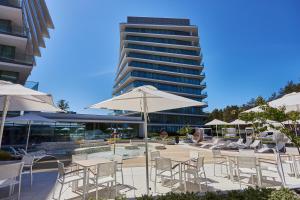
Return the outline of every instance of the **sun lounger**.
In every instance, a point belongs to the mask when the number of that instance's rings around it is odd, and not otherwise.
[[[242,148],[240,149],[249,148],[252,143],[253,139],[252,141],[252,138],[248,137],[246,140],[246,143],[242,144],[238,146],[239,149]]]
[[[230,142],[227,146],[229,148],[238,148],[240,144],[241,146],[243,144],[243,140],[241,137],[238,141],[234,142]]]
[[[261,144],[261,140],[254,140],[254,141],[249,147],[249,148],[254,149],[258,149],[259,148]]]
[[[214,149],[223,149],[227,147],[227,145],[231,142],[229,141],[222,141],[217,144],[210,147],[208,148],[211,149],[213,150]]]
[[[216,145],[222,141],[218,138],[213,138],[211,143],[205,143],[200,146],[202,148],[210,148],[212,146]]]

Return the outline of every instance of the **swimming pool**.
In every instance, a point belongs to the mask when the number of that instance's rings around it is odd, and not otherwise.
[[[143,156],[145,151],[145,147],[143,146],[119,146],[117,145],[115,149],[115,155],[119,155],[123,156],[123,159],[127,159],[140,156]],[[112,158],[114,154],[114,149],[112,145],[110,151],[105,151],[93,153],[88,154],[88,157],[91,158],[100,158],[98,157],[110,159]],[[149,144],[148,150],[150,151],[152,148],[151,144],[150,146]]]

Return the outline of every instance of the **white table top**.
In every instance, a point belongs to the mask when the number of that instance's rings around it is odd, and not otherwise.
[[[106,163],[111,162],[110,160],[103,158],[92,158],[94,159],[82,160],[74,161],[74,163],[80,166],[84,167],[88,167],[97,166],[95,165]]]

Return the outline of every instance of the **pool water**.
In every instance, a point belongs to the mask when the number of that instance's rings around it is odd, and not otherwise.
[[[119,155],[123,156],[123,159],[127,159],[140,156],[143,156],[145,151],[145,147],[140,147],[140,146],[134,149],[128,149],[124,147],[116,147],[115,150],[115,155]],[[103,158],[110,159],[113,157],[114,153],[113,147],[112,146],[111,151],[100,152],[94,153],[89,154],[89,158],[99,158],[99,157]],[[151,147],[148,148],[148,149],[149,150]]]

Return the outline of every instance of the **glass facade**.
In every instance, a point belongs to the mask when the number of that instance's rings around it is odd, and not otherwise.
[[[191,41],[186,41],[174,39],[160,38],[148,37],[140,36],[136,36],[128,35],[127,37],[126,35],[126,40],[140,41],[149,42],[159,43],[170,44],[180,45],[193,46]]]
[[[191,26],[188,19],[174,19],[129,17],[131,21],[140,22],[133,26],[129,23],[121,23],[121,32],[126,37],[121,37],[120,52],[126,47],[126,53],[121,53],[120,62],[114,87],[113,95],[116,96],[127,92],[136,87],[147,85],[151,85],[162,91],[172,92],[199,101],[203,101],[208,95],[202,90],[207,86],[203,82],[205,75],[202,71],[204,67],[202,63],[202,55],[199,48],[198,32],[195,26]],[[201,126],[206,118],[206,114],[203,111],[203,107],[191,107],[171,110],[149,114],[150,121],[149,124],[149,132],[158,132],[163,129],[173,133],[185,125],[194,126]],[[189,46],[198,47],[197,49],[187,49],[182,45]],[[176,26],[176,30],[168,29],[171,23]],[[147,27],[148,24],[156,24],[160,26],[151,27]],[[147,36],[137,33],[148,33],[153,35]],[[185,27],[181,28],[183,22],[185,23]],[[137,51],[139,50],[144,50],[148,52]],[[127,112],[128,115],[135,115]],[[116,112],[116,114],[125,114]]]
[[[171,30],[163,29],[158,29],[144,28],[140,28],[126,27],[125,30],[126,32],[130,32],[147,33],[159,34],[172,35],[179,35],[188,36],[192,34],[190,32],[182,31]]]
[[[178,63],[182,64],[193,65],[200,65],[200,61],[196,60],[187,59],[175,57],[164,56],[148,54],[132,52],[129,52],[128,55],[128,57],[138,58],[145,59],[161,61],[168,62]]]
[[[136,61],[130,61],[128,65],[130,66],[144,68],[156,70],[166,71],[173,72],[188,74],[196,75],[200,75],[202,69],[200,68],[195,69],[180,67],[166,65],[151,63]]]
[[[155,51],[168,53],[181,54],[186,55],[190,55],[194,56],[199,55],[199,52],[197,51],[191,50],[179,49],[173,48],[159,47],[143,45],[133,44],[127,44],[126,48],[138,49],[140,50]]]

